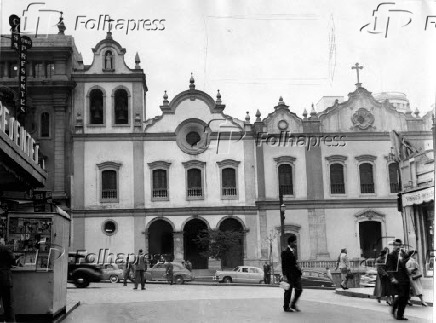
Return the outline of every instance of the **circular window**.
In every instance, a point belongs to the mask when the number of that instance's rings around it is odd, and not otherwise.
[[[284,120],[280,120],[278,123],[278,127],[280,130],[284,130],[288,128],[288,123]]]
[[[102,228],[103,232],[107,235],[112,235],[116,233],[117,229],[117,224],[115,221],[111,220],[108,220],[104,222]]]
[[[207,124],[203,121],[195,118],[191,118],[184,121],[177,127],[175,131],[176,137],[176,142],[180,149],[184,152],[189,154],[194,155],[202,153],[207,149],[208,145],[207,135],[205,131]]]
[[[193,146],[197,144],[201,139],[200,135],[195,131],[190,131],[186,136],[186,141],[189,145]]]

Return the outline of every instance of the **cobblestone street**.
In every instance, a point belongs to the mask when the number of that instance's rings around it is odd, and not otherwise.
[[[68,288],[68,299],[70,304],[80,301],[80,305],[70,313],[64,322],[286,322],[297,319],[301,322],[388,322],[394,320],[390,314],[390,308],[383,303],[379,305],[374,299],[354,298],[337,295],[333,290],[304,290],[300,304],[301,313],[284,313],[282,309],[283,290],[277,287],[235,286],[227,285],[215,286],[148,284],[145,291],[132,290],[132,283],[125,287],[120,284],[101,283],[92,285],[86,289]],[[410,322],[431,322],[433,308],[426,308],[415,306],[406,308],[406,316]]]

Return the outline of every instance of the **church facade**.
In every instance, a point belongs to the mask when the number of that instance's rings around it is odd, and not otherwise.
[[[194,268],[203,269],[210,267],[210,261],[194,241],[202,230],[242,231],[243,235],[234,253],[221,261],[226,268],[242,264],[259,265],[268,259],[278,263],[280,251],[280,212],[279,193],[283,194],[285,208],[284,233],[296,233],[299,242],[297,251],[299,260],[334,260],[342,248],[347,248],[350,258],[372,257],[393,239],[404,236],[401,214],[397,206],[397,195],[401,188],[398,163],[388,156],[391,150],[390,131],[396,130],[425,150],[432,143],[430,114],[422,117],[412,115],[410,108],[397,109],[386,96],[379,101],[359,83],[346,99],[338,97],[324,97],[311,112],[298,117],[282,98],[264,119],[257,111],[253,121],[248,112],[243,121],[226,114],[220,91],[212,96],[198,89],[192,75],[186,90],[171,97],[165,91],[161,107],[162,115],[146,119],[146,78],[137,55],[132,70],[124,61],[125,50],[108,33],[107,37],[95,46],[93,64],[86,66],[79,62],[71,77],[76,83],[72,115],[73,175],[72,187],[73,249],[96,253],[106,250],[114,254],[136,252],[140,248],[150,255],[169,254],[177,260],[190,259]]]

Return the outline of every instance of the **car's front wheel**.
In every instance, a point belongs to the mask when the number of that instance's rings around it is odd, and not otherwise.
[[[74,283],[76,287],[81,288],[87,288],[85,287],[89,286],[89,281],[86,277],[82,276],[77,276],[75,279]]]
[[[119,281],[119,277],[116,275],[111,275],[110,278],[111,283],[118,283]]]
[[[225,277],[223,280],[224,283],[228,284],[232,283],[232,278],[230,277]]]
[[[177,284],[179,285],[184,283],[184,280],[182,276],[178,275],[179,276],[176,276],[174,280],[176,285]]]

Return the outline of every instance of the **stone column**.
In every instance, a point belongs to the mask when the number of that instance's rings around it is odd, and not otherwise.
[[[175,232],[173,233],[174,243],[174,261],[180,261],[184,260],[184,254],[183,237],[183,233],[182,231],[180,232]]]

